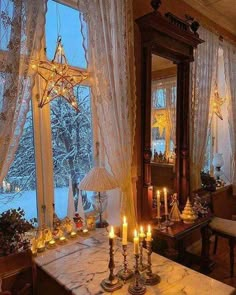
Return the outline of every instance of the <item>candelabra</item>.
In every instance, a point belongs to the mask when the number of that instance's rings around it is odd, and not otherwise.
[[[146,288],[143,284],[141,280],[141,278],[139,270],[139,254],[135,254],[135,263],[134,282],[130,284],[129,288],[128,290],[130,294],[135,295],[141,295],[145,294],[146,290]]]
[[[129,269],[128,270],[127,255],[127,245],[122,245],[123,253],[122,252],[124,259],[123,265],[123,269],[122,269],[118,272],[118,276],[123,280],[125,281],[132,277],[133,276],[133,272]]]
[[[139,235],[140,247],[140,258],[139,265],[139,269],[141,272],[145,270],[146,268],[147,270],[147,265],[143,264],[143,245],[144,237],[140,236]]]
[[[114,270],[115,266],[114,259],[114,240],[113,238],[109,238],[109,243],[110,249],[109,253],[110,257],[108,266],[110,271],[109,277],[101,282],[101,285],[105,291],[112,292],[121,288],[122,286],[122,284],[116,275],[114,275]]]
[[[153,273],[152,270],[151,256],[152,252],[152,240],[147,240],[146,238],[146,243],[148,259],[147,271],[144,274],[144,283],[147,285],[155,285],[160,282],[160,277],[156,274]]]

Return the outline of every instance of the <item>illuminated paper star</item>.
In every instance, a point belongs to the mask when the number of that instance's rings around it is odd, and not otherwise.
[[[223,117],[221,111],[221,107],[225,101],[225,98],[221,98],[219,95],[218,90],[215,90],[214,94],[213,105],[213,111],[222,121],[223,119]]]
[[[161,137],[164,131],[164,128],[166,128],[168,124],[167,116],[166,113],[161,113],[157,111],[156,112],[155,111],[153,115],[154,117],[154,123],[152,124],[152,128],[159,128],[160,135]]]
[[[77,111],[79,111],[78,107],[77,100],[74,94],[74,86],[78,85],[88,77],[86,73],[83,72],[68,66],[67,60],[65,55],[63,46],[61,42],[61,37],[58,37],[56,50],[52,62],[44,61],[40,61],[37,65],[33,63],[32,67],[37,73],[45,82],[45,87],[41,98],[39,98],[39,102],[38,106],[42,108],[42,107],[50,102],[54,99],[58,97],[62,97]]]

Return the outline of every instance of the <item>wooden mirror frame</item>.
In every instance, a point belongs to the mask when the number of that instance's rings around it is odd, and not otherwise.
[[[202,41],[196,32],[191,31],[189,23],[178,18],[170,13],[163,15],[157,11],[161,1],[150,1],[154,11],[141,17],[136,20],[141,34],[141,42],[140,46],[141,54],[141,153],[142,163],[140,180],[142,189],[141,200],[138,199],[138,205],[141,209],[139,211],[139,220],[150,220],[154,215],[155,209],[153,209],[153,189],[151,181],[151,159],[152,155],[151,148],[151,86],[152,74],[151,70],[152,54],[155,54],[173,61],[177,66],[177,92],[176,115],[176,145],[175,182],[174,186],[179,198],[180,204],[185,204],[188,195],[190,191],[189,154],[189,114],[190,70],[190,63],[194,60],[193,55],[193,51]]]

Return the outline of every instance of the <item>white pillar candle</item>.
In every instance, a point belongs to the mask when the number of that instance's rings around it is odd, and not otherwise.
[[[146,237],[146,241],[151,241],[152,239],[151,227],[152,226],[148,225],[148,229]]]
[[[134,233],[133,244],[134,242],[134,254],[139,254],[139,238],[137,232],[137,230],[135,230]]]
[[[157,218],[160,218],[160,192],[158,189],[157,194]]]
[[[127,245],[127,225],[128,227],[125,215],[123,219],[123,223],[122,238],[122,245]]]
[[[111,229],[109,233],[109,239],[114,239],[115,238],[114,229],[112,225],[111,228]]]
[[[145,236],[144,229],[143,231],[143,226],[140,226],[140,231],[139,236],[140,238],[144,238]]]
[[[168,210],[167,195],[167,189],[165,188],[163,189],[164,193],[164,203],[165,211],[165,215],[168,215]]]

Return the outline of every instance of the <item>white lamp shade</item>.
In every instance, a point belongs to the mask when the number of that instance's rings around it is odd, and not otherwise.
[[[221,153],[215,153],[212,163],[214,167],[221,167],[225,164],[224,163],[223,157]]]
[[[90,172],[83,178],[78,187],[81,190],[90,191],[101,192],[113,189],[118,187],[118,185],[114,177],[103,167],[95,167],[90,170]]]

